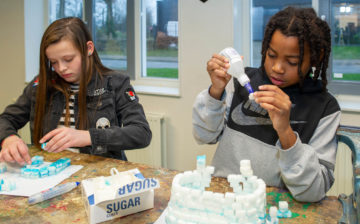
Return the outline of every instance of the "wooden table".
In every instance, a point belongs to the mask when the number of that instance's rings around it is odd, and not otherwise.
[[[59,153],[48,153],[35,148],[30,148],[31,156],[38,155],[44,156],[45,161],[53,162],[62,157],[67,157],[71,159],[71,163],[75,165],[84,165],[82,169],[63,182],[80,181],[84,179],[100,176],[109,176],[110,168],[115,167],[120,171],[138,168],[144,177],[159,179],[161,188],[155,190],[154,208],[124,217],[115,219],[105,223],[151,223],[155,222],[167,206],[170,196],[171,183],[173,178],[180,171],[176,171],[160,168],[156,168],[146,165],[128,162],[84,154],[79,154],[66,151]],[[88,221],[82,200],[80,186],[69,193],[30,206],[27,201],[27,197],[18,197],[14,196],[0,195],[0,223],[60,223],[64,224],[73,223],[87,223]],[[336,197],[328,197],[318,203],[300,203],[295,201],[292,197],[289,192],[276,188],[267,188],[267,198],[268,208],[272,205],[278,206],[278,200],[286,200],[289,204],[289,208],[293,213],[293,217],[288,219],[280,219],[280,223],[337,223],[342,213],[342,206]],[[210,188],[210,190],[223,193],[232,190],[227,182],[225,178],[213,178]]]

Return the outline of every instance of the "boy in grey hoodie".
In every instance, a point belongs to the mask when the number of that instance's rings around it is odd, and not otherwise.
[[[268,186],[287,187],[296,200],[310,202],[321,201],[334,182],[334,169],[337,145],[336,136],[336,131],[340,121],[340,109],[336,100],[326,89],[326,71],[331,48],[330,30],[326,22],[317,17],[313,9],[297,9],[289,7],[279,12],[272,17],[266,27],[262,48],[262,62],[260,68],[246,68],[245,72],[250,78],[254,93],[255,100],[250,100],[246,89],[240,85],[237,79],[231,77],[227,72],[229,68],[228,59],[215,53],[206,65],[212,84],[209,89],[203,91],[197,96],[193,110],[193,134],[198,143],[205,144],[212,144],[220,142],[212,162],[215,167],[215,175],[224,177],[232,173],[239,173],[239,161],[250,158],[255,175],[263,179]]]

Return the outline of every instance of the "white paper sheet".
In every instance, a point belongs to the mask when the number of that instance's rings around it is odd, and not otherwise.
[[[55,186],[78,171],[84,166],[81,165],[71,165],[66,168],[58,174],[42,178],[33,179],[25,178],[20,176],[20,167],[11,167],[9,171],[0,174],[0,179],[5,179],[10,178],[16,181],[16,189],[11,191],[0,191],[0,194],[8,195],[21,196],[29,196],[47,189]],[[43,162],[46,163],[48,162]]]

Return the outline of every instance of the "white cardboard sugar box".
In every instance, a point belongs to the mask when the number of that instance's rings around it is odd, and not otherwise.
[[[138,169],[134,169],[119,173],[115,168],[117,174],[111,173],[113,175],[106,177],[99,177],[88,179],[82,181],[82,195],[89,223],[98,223],[146,210],[154,207],[154,189],[159,187],[159,183],[156,179],[150,178],[144,178]]]

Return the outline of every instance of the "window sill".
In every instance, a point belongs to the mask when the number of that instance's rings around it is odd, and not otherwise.
[[[180,97],[180,92],[179,88],[173,87],[161,87],[157,86],[139,85],[133,85],[134,88],[136,93],[138,94],[151,95],[168,96],[173,97]]]
[[[341,111],[348,112],[353,112],[360,113],[360,100],[358,96],[350,95],[337,95],[335,96],[340,106],[341,110]]]

